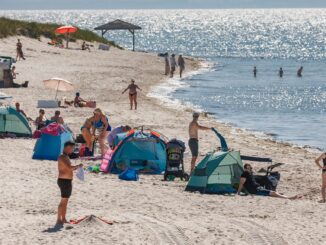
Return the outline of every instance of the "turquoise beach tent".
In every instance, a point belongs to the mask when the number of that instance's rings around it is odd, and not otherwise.
[[[117,145],[107,166],[106,169],[101,169],[105,172],[120,173],[128,168],[132,168],[137,170],[142,173],[159,174],[165,171],[166,165],[166,144],[164,140],[159,133],[152,131],[145,133],[141,131],[136,130],[132,130],[126,134],[117,134],[115,142]]]
[[[8,106],[2,106],[4,107],[0,107],[0,134],[7,134],[7,133],[16,135],[18,137],[31,137],[32,135],[32,131],[29,123],[25,116],[15,110],[15,108]]]
[[[51,160],[56,161],[58,158],[61,153],[62,155],[64,144],[69,141],[73,141],[73,137],[71,132],[65,128],[61,127],[62,129],[58,131],[57,135],[50,134],[43,132],[42,133],[41,138],[38,139],[35,145],[34,150],[33,159],[42,160]],[[51,126],[51,124],[48,126],[47,127]]]
[[[243,165],[239,151],[229,151],[225,139],[214,128],[213,130],[219,138],[221,142],[221,151],[209,153],[206,156],[196,167],[193,173],[190,178],[185,190],[193,192],[197,191],[201,193],[214,194],[220,194],[235,193],[243,170]]]

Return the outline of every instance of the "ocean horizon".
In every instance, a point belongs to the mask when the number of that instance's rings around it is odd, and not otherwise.
[[[152,95],[175,107],[188,106],[210,113],[218,120],[276,140],[302,146],[325,149],[323,136],[326,132],[323,126],[326,109],[326,72],[324,67],[326,59],[326,43],[324,31],[326,27],[326,9],[220,9],[162,10],[152,9],[150,10],[74,10],[56,11],[52,10],[22,11],[0,11],[1,16],[23,20],[77,25],[82,28],[93,29],[97,26],[116,19],[122,19],[141,26],[143,30],[136,32],[136,50],[156,53],[169,52],[203,59],[206,66],[198,72],[185,79],[172,79],[154,89]],[[117,31],[108,33],[106,37],[127,48],[131,48],[131,37],[128,32]],[[300,66],[303,66],[303,77],[298,78],[296,74]],[[281,67],[285,70],[283,78],[279,78],[278,72]],[[255,79],[252,71],[256,65],[258,72]]]

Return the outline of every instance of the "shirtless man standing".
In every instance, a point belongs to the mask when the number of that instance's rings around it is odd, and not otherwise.
[[[131,111],[133,108],[133,104],[135,104],[135,110],[137,110],[137,90],[138,88],[141,92],[142,91],[139,87],[139,86],[135,84],[135,80],[133,79],[131,79],[131,84],[121,93],[124,94],[128,89],[129,91],[130,108]]]
[[[72,142],[66,142],[64,146],[64,150],[62,155],[59,156],[58,161],[58,168],[59,174],[57,182],[61,192],[61,200],[58,209],[57,225],[62,225],[65,223],[67,223],[66,216],[68,202],[72,192],[73,171],[78,169],[78,168],[84,166],[81,164],[72,167],[71,162],[69,156],[72,152],[73,154],[75,144]]]
[[[189,125],[189,147],[191,151],[192,156],[191,165],[191,172],[195,169],[196,159],[197,161],[199,147],[198,136],[198,130],[211,130],[211,128],[202,126],[198,124],[199,115],[200,114],[195,112],[193,115],[193,119]]]

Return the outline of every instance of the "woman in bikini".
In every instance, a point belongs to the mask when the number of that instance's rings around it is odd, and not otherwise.
[[[108,119],[104,114],[101,109],[97,108],[98,109],[95,109],[93,114],[94,114],[91,118],[87,119],[84,125],[81,129],[82,130],[82,134],[86,142],[86,146],[89,150],[90,155],[92,154],[93,150],[93,142],[95,138],[96,132],[97,129],[99,133],[98,138],[97,137],[100,147],[102,156],[106,153],[106,148],[105,141],[108,136],[109,132],[111,131],[111,127],[109,124]],[[86,151],[87,153],[87,148]]]
[[[326,153],[324,153],[320,155],[315,161],[316,164],[322,172],[322,187],[321,191],[322,195],[322,199],[321,202],[324,203],[326,202]],[[322,162],[323,164],[320,163]]]
[[[135,80],[131,79],[131,84],[121,93],[124,94],[128,89],[129,91],[130,108],[131,111],[133,108],[133,103],[135,106],[135,110],[137,110],[137,89],[141,91],[142,91],[139,87],[139,86],[135,84]]]

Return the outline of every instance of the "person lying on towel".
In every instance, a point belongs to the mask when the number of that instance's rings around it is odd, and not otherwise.
[[[244,171],[241,176],[240,181],[239,187],[237,193],[239,195],[240,195],[242,190],[245,188],[247,192],[248,192],[253,195],[263,196],[267,196],[280,198],[293,200],[298,198],[298,196],[289,197],[274,191],[268,190],[259,185],[255,180],[252,166],[249,164],[245,164],[244,167]]]

